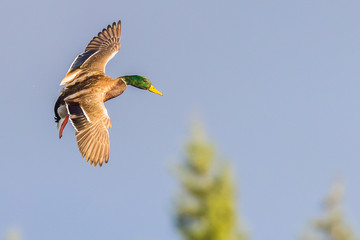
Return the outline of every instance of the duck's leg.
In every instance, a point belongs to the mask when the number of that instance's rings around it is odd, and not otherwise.
[[[61,125],[59,133],[59,138],[63,137],[62,136],[63,129],[64,129],[68,121],[69,117],[69,115],[66,115],[65,119],[64,120]]]

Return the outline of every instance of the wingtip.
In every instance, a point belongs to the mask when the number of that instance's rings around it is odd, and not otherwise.
[[[111,24],[113,25],[108,25],[107,29],[108,28],[120,27],[121,25],[121,20],[118,20],[116,23],[115,21]]]

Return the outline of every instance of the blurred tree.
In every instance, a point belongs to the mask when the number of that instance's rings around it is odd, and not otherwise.
[[[360,237],[356,237],[353,231],[346,221],[342,208],[342,201],[344,194],[344,189],[343,184],[338,182],[333,185],[329,195],[325,199],[323,206],[325,213],[324,218],[316,219],[312,222],[310,230],[303,236],[302,240],[360,240]]]
[[[193,126],[193,135],[192,140],[186,145],[186,161],[178,169],[178,174],[182,185],[182,189],[176,202],[176,224],[184,239],[189,240],[243,240],[247,239],[244,233],[237,228],[238,222],[236,214],[235,189],[229,165],[215,160],[215,146],[207,141],[201,125],[198,124]]]
[[[7,235],[5,239],[6,240],[19,240],[21,239],[20,232],[20,231],[16,229],[13,229],[9,230]]]

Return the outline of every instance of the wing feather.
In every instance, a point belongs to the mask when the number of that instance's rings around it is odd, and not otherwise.
[[[70,116],[70,120],[76,131],[75,135],[78,143],[78,147],[80,152],[85,159],[95,166],[98,164],[101,166],[104,160],[107,162],[109,158],[109,138],[108,129],[111,125],[107,112],[101,97],[94,95],[89,95],[83,98],[79,102],[69,99],[64,99]]]
[[[70,67],[67,73],[64,78],[61,82],[60,85],[66,84],[74,80],[78,74],[79,74],[83,71],[87,71],[91,72],[94,71],[105,72],[105,67],[108,61],[118,52],[120,48],[121,28],[121,21],[118,21],[116,25],[115,21],[111,26],[109,25],[100,32],[90,41],[85,50],[82,54],[78,55]]]

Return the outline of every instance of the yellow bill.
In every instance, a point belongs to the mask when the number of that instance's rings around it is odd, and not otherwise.
[[[152,84],[148,90],[149,91],[150,91],[159,95],[163,96],[163,94],[159,91],[158,91]]]

